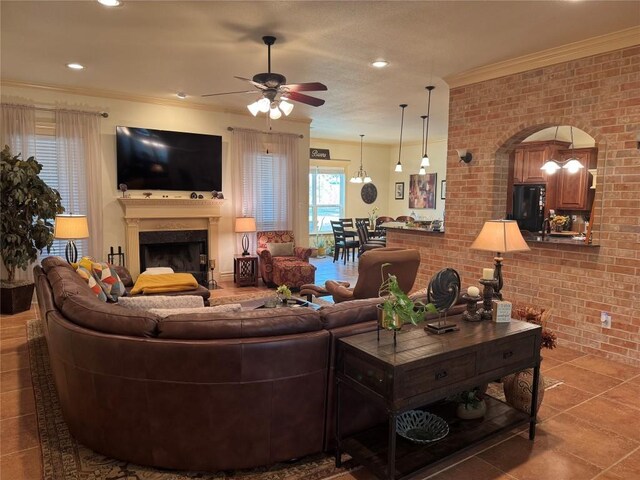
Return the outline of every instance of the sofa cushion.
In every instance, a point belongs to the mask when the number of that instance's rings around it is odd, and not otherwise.
[[[155,335],[159,318],[157,315],[142,310],[126,309],[119,305],[100,301],[96,297],[88,295],[74,295],[66,298],[61,309],[62,313],[69,321],[86,328],[105,333],[142,337],[150,337]]]
[[[375,320],[377,320],[377,305],[384,300],[381,298],[370,298],[366,299],[359,299],[342,302],[329,306],[322,307],[319,311],[323,322],[324,328],[329,329]]]
[[[134,283],[130,273],[126,268],[127,267],[116,265],[111,265],[116,271],[120,279],[125,287],[133,287]]]
[[[294,256],[294,246],[293,242],[283,242],[281,243],[267,243],[267,248],[273,257],[280,256]]]
[[[222,313],[239,312],[242,308],[240,304],[224,304],[226,305],[221,305],[209,307],[197,307],[175,308],[153,308],[147,310],[163,318],[173,315],[196,313],[194,314],[205,313]]]
[[[90,288],[85,280],[83,280],[69,264],[65,262],[61,264],[55,257],[48,257],[42,261],[42,266],[46,274],[52,289],[54,302],[57,308],[60,309],[67,298],[77,295],[81,295],[96,298],[95,293]]]
[[[288,335],[323,330],[319,312],[309,308],[301,307],[295,308],[261,309],[237,312],[221,313],[210,312],[197,314],[180,314],[168,316],[160,321],[158,327],[158,337],[162,338],[185,339],[220,339],[262,337]]]

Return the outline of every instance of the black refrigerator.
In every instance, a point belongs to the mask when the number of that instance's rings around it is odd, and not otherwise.
[[[513,219],[516,220],[520,229],[533,232],[541,231],[544,218],[544,211],[546,195],[546,189],[545,185],[514,185],[513,190]]]

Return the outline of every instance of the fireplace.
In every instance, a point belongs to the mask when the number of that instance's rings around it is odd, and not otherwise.
[[[140,232],[139,236],[140,252],[140,266],[141,272],[150,267],[170,267],[177,273],[191,273],[201,285],[207,286],[207,250],[207,230],[188,230],[186,231],[164,231]]]
[[[197,259],[199,266],[204,261],[203,271],[207,270],[207,261],[214,261],[219,258],[218,224],[224,200],[215,199],[151,198],[119,198],[118,200],[124,211],[124,218],[126,226],[126,236],[125,251],[127,255],[125,264],[135,279],[141,271],[141,257],[145,257],[141,246],[141,235],[151,233],[162,232],[172,234],[183,234],[187,231],[187,238],[183,241],[183,237],[172,237],[179,239],[175,243],[202,242],[201,235],[205,236],[205,244],[198,249],[194,246],[193,251],[190,255],[192,260]],[[174,247],[160,246],[156,248],[168,250],[163,253],[152,252],[156,256],[161,257],[164,263],[164,257],[169,252],[171,257],[175,252],[185,250],[182,246],[178,248]],[[167,243],[152,238],[148,244]],[[219,273],[215,272],[213,280],[219,280]],[[181,265],[173,270],[186,271]],[[200,272],[199,267],[188,269]],[[198,256],[203,253],[207,256],[202,259]],[[148,263],[143,269],[152,265]],[[200,282],[201,277],[196,275]]]

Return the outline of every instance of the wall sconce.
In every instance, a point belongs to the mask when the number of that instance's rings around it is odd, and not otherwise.
[[[468,152],[467,149],[457,149],[457,152],[459,156],[461,161],[467,164],[471,162],[473,157],[472,158],[472,153]]]

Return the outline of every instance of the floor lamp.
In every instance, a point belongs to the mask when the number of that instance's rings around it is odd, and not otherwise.
[[[494,296],[502,300],[501,290],[503,286],[502,267],[502,253],[526,251],[530,250],[523,237],[515,220],[490,220],[485,223],[482,229],[470,247],[473,250],[497,252],[494,258],[495,262],[494,277],[497,281],[497,286],[494,292]]]
[[[86,215],[71,215],[59,215],[55,217],[54,238],[62,240],[68,240],[65,250],[66,260],[70,263],[77,263],[78,253],[75,240],[89,238],[88,224]]]
[[[235,219],[235,233],[243,233],[242,240],[241,244],[243,249],[242,256],[246,256],[250,255],[249,250],[249,241],[247,233],[252,233],[257,231],[255,218],[251,217],[239,217]]]

